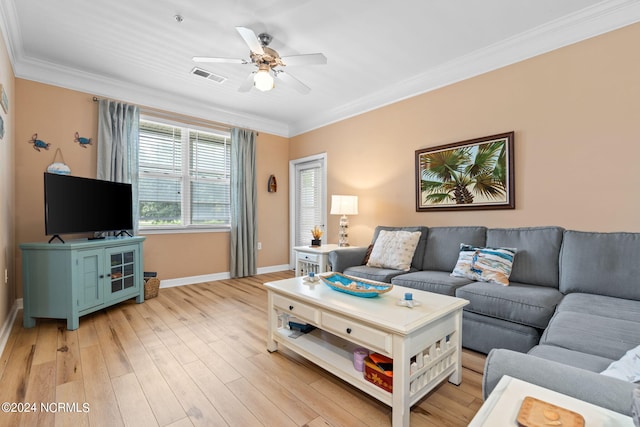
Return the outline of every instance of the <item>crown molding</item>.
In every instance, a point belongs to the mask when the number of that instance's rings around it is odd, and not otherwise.
[[[166,93],[160,93],[155,89],[143,86],[131,84],[105,76],[84,72],[75,69],[36,59],[23,57],[14,67],[16,77],[88,93],[96,96],[109,98],[131,103],[145,107],[168,111],[201,119],[215,121],[234,127],[241,127],[285,137],[289,137],[289,129],[286,124],[274,121],[261,117],[240,112],[227,110],[201,103],[191,101],[179,96]]]
[[[0,4],[0,18],[1,28],[15,77],[88,93],[100,97],[110,98],[202,119],[216,121],[230,126],[247,128],[289,138],[289,129],[287,124],[240,112],[221,109],[200,103],[188,102],[182,97],[161,93],[151,88],[130,84],[104,76],[80,71],[49,62],[27,57],[24,53],[21,33],[18,24],[17,14],[13,0],[6,1],[2,0]]]
[[[18,22],[16,9],[13,1],[0,1],[0,29],[5,42],[10,62],[15,74],[15,64],[17,61],[23,44],[21,35],[17,23]]]
[[[188,102],[180,96],[157,92],[152,88],[130,84],[100,75],[82,72],[56,64],[25,57],[22,47],[22,40],[13,0],[6,1],[2,0],[0,4],[0,22],[10,61],[16,77],[89,93],[97,96],[111,98],[203,119],[216,121],[233,126],[249,128],[284,137],[291,137],[412,97],[581,41],[640,21],[640,2],[636,0],[605,0],[590,7],[538,27],[428,70],[421,74],[319,114],[310,115],[308,119],[289,124],[253,115],[198,103]]]
[[[609,0],[542,25],[530,30],[430,69],[413,78],[402,81],[376,92],[307,119],[290,124],[291,136],[295,136],[409,98],[470,78],[603,34],[640,21],[640,3],[636,0]]]

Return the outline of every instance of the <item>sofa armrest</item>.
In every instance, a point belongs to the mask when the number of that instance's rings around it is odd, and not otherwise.
[[[362,265],[367,251],[367,247],[356,247],[352,248],[346,247],[347,248],[342,248],[331,251],[328,256],[329,263],[332,267],[332,271],[342,273],[346,268],[359,265]]]
[[[483,396],[485,400],[493,390],[503,375],[507,375],[611,410],[631,417],[632,393],[636,385],[628,382],[583,369],[567,365],[526,354],[504,349],[493,349],[488,355],[486,359],[483,380]]]

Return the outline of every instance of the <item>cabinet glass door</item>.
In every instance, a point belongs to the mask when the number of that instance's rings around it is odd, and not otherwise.
[[[135,253],[134,249],[129,251],[119,252],[110,254],[110,261],[111,293],[116,293],[123,290],[131,288],[135,286],[135,279],[134,258]]]

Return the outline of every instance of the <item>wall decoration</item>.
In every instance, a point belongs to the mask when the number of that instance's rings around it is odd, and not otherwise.
[[[88,138],[80,137],[78,132],[75,132],[75,137],[74,142],[76,142],[80,144],[83,148],[87,148],[87,145],[91,145],[92,138]]]
[[[9,101],[5,90],[3,85],[0,84],[0,104],[1,104],[4,111],[4,112],[8,114],[9,110]]]
[[[0,116],[0,140],[3,139],[4,135],[4,121],[1,115]]]
[[[34,133],[32,137],[28,142],[32,144],[34,149],[39,152],[42,151],[39,149],[43,149],[48,150],[51,144],[38,139],[38,134]]]
[[[268,188],[267,186],[268,192],[273,193],[277,192],[277,183],[276,178],[274,175],[270,175],[269,179],[268,180]]]
[[[513,153],[514,131],[511,132],[433,147],[417,150],[415,154],[416,174],[416,211],[472,210],[489,209],[515,209]]]
[[[47,167],[47,173],[53,173],[63,175],[70,175],[71,171],[68,165],[65,164],[61,149],[57,148],[54,155],[53,163]],[[59,154],[60,158],[60,161],[56,161]]]

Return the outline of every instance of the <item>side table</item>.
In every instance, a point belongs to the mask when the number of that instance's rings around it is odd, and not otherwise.
[[[302,276],[307,275],[311,272],[316,274],[331,271],[328,261],[328,255],[331,251],[341,248],[336,244],[327,244],[320,246],[299,246],[293,247],[295,254],[295,266],[296,276]]]
[[[617,426],[622,427],[626,426],[633,427],[633,420],[629,417],[575,398],[505,375],[501,379],[468,426],[473,427],[514,426],[518,425],[516,421],[520,408],[525,397],[530,396],[578,413],[584,417],[586,426]]]

